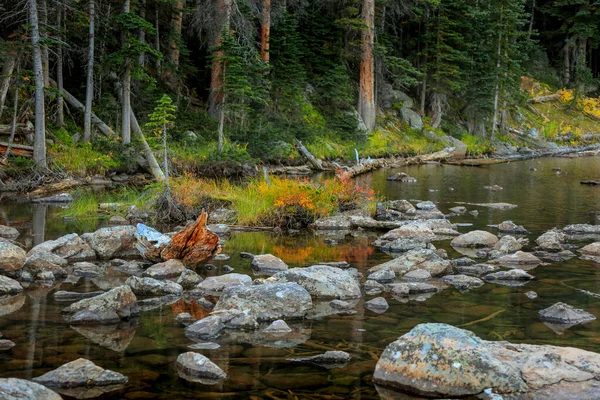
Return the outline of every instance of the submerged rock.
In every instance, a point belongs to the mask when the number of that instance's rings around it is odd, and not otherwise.
[[[389,287],[393,295],[406,296],[417,294],[430,293],[434,293],[438,292],[438,287],[426,283],[418,282],[410,282],[406,283],[402,282],[403,283],[398,283],[390,284]]]
[[[590,244],[589,244],[580,249],[581,254],[583,259],[586,259],[594,261],[600,262],[600,242],[595,242]]]
[[[0,397],[4,400],[60,400],[62,399],[60,395],[40,384],[22,379],[12,378],[0,378]]]
[[[516,253],[503,256],[493,261],[506,266],[521,265],[529,265],[529,266],[533,265],[537,266],[543,262],[538,258],[532,254],[520,251],[517,251]]]
[[[309,357],[297,358],[291,358],[287,361],[310,363],[317,364],[323,366],[327,368],[331,368],[342,367],[350,361],[351,357],[348,353],[341,351],[327,351],[325,353]]]
[[[287,271],[277,273],[268,281],[278,283],[295,282],[307,290],[309,294],[315,297],[321,298],[350,299],[359,298],[361,295],[360,287],[354,277],[345,270],[333,267],[321,265],[317,265],[306,268],[294,268]]]
[[[463,266],[458,266],[457,271],[461,274],[474,276],[478,276],[486,274],[493,272],[498,271],[499,267],[494,265],[484,264],[475,264],[477,265]]]
[[[489,274],[484,276],[483,279],[487,281],[526,281],[534,279],[534,277],[525,271],[521,269],[513,269],[508,271],[501,271]]]
[[[178,375],[182,378],[190,381],[211,384],[219,380],[227,378],[227,374],[219,367],[202,354],[191,352],[187,352],[177,356],[176,365]]]
[[[128,378],[122,374],[109,370],[103,369],[87,359],[79,358],[43,375],[32,379],[36,382],[49,387],[67,388],[116,385],[128,383]]]
[[[386,311],[389,307],[389,305],[385,298],[381,297],[377,297],[365,303],[365,308],[378,313],[382,313]]]
[[[559,302],[543,310],[539,311],[539,317],[541,321],[557,324],[566,324],[571,326],[595,320],[595,316],[583,310],[575,308],[567,304]]]
[[[372,273],[368,275],[368,280],[372,280],[381,283],[385,283],[392,282],[396,277],[395,273],[392,271],[390,267],[388,267]]]
[[[71,324],[111,324],[128,319],[135,315],[139,314],[139,310],[136,297],[129,286],[120,286],[98,296],[78,301],[65,308],[62,312],[67,320]]]
[[[211,315],[194,322],[190,325],[186,327],[185,332],[186,336],[192,339],[196,339],[205,340],[213,339],[219,336],[220,332],[225,328],[224,324],[219,315]]]
[[[432,279],[432,275],[426,270],[422,269],[418,269],[416,270],[410,271],[403,275],[403,279],[407,281],[427,281]]]
[[[302,318],[309,312],[312,306],[312,301],[310,295],[305,288],[294,282],[286,283],[266,283],[261,285],[247,286],[236,286],[225,288],[222,293],[214,309],[215,311],[235,309],[250,313],[255,316],[258,321],[270,321],[285,318]]]
[[[498,240],[497,236],[485,231],[475,230],[459,236],[455,238],[451,241],[451,246],[461,248],[492,248],[497,244]]]
[[[279,258],[270,254],[266,254],[262,255],[255,255],[253,259],[251,264],[254,271],[261,273],[269,274],[273,274],[282,271],[288,270],[288,265],[286,264]]]
[[[80,292],[62,291],[58,291],[53,294],[55,301],[62,301],[67,302],[78,301],[83,299],[90,298],[100,295],[104,293],[103,291],[89,292]]]
[[[136,320],[131,320],[116,324],[106,325],[84,325],[70,326],[74,331],[96,344],[103,347],[122,354],[127,348],[135,336],[136,332]]]
[[[285,321],[281,320],[276,320],[271,323],[268,327],[263,330],[264,333],[285,333],[292,332],[292,330]]]
[[[484,282],[478,278],[460,274],[462,275],[449,275],[445,276],[440,279],[441,282],[447,283],[455,287],[460,291],[466,291],[483,286]]]
[[[12,273],[22,268],[26,260],[27,255],[25,251],[19,247],[9,242],[5,241],[0,241],[0,273]]]
[[[499,232],[504,233],[524,234],[528,234],[529,233],[527,229],[526,229],[521,225],[517,225],[512,221],[508,220],[503,222],[498,225],[498,228]]]
[[[510,254],[521,250],[523,246],[517,239],[510,235],[506,235],[501,238],[496,244],[493,249],[505,254]]]

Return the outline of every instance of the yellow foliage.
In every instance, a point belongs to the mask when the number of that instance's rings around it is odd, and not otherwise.
[[[559,98],[562,103],[566,103],[570,102],[575,98],[575,94],[574,90],[563,88],[558,91],[559,95]]]

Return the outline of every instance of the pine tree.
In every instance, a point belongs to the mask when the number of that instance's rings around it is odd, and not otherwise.
[[[152,129],[157,136],[162,139],[163,149],[163,165],[167,195],[170,196],[169,168],[168,167],[168,130],[174,126],[176,117],[175,114],[177,107],[173,104],[172,100],[168,95],[164,94],[158,101],[153,113],[149,114],[150,121],[146,125],[147,127]]]

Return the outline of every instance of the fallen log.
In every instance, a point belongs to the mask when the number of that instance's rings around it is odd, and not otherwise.
[[[33,158],[33,147],[24,145],[16,144],[12,143],[14,144],[10,144],[10,151],[10,155],[15,156],[20,156],[29,158]],[[0,154],[5,154],[9,146],[9,143],[4,142],[0,142]]]
[[[306,158],[309,165],[312,169],[319,171],[323,171],[324,169],[320,161],[313,156],[307,148],[303,145],[301,141],[296,138],[295,137],[295,141],[301,154]]]
[[[541,96],[529,99],[528,102],[534,104],[536,104],[548,102],[555,101],[559,100],[560,96],[560,94],[558,93],[557,93],[549,95]]]
[[[34,129],[33,124],[29,123],[19,124],[16,125],[15,136],[25,136],[29,134],[33,134]],[[0,126],[0,135],[10,135],[11,131],[12,125],[8,124],[5,125],[3,124],[1,125]]]
[[[585,185],[595,186],[600,185],[600,181],[587,180],[585,181],[580,181],[580,184]]]
[[[174,235],[170,242],[161,253],[161,257],[165,261],[172,259],[180,259],[186,267],[193,269],[211,258],[220,251],[219,238],[216,234],[210,231],[206,226],[208,217],[208,213],[202,212],[195,223],[187,227],[182,231]]]
[[[81,186],[82,182],[77,180],[71,179],[68,179],[55,183],[42,186],[31,192],[27,194],[30,199],[36,199],[50,196],[58,193],[62,193],[71,189],[75,187]]]

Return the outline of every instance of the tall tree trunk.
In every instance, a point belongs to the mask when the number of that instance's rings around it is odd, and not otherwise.
[[[223,99],[223,94],[221,89],[223,84],[224,74],[224,67],[222,59],[224,55],[223,51],[219,50],[213,52],[213,56],[214,58],[211,71],[211,82],[209,104],[209,112],[213,119],[220,118],[220,112],[219,107]],[[229,29],[232,0],[217,0],[217,9],[218,7],[220,21],[222,21],[222,25],[218,27],[219,31],[215,40],[214,47],[220,47],[222,43],[222,33],[224,29]]]
[[[0,117],[1,117],[5,106],[6,98],[8,93],[13,72],[16,64],[19,57],[19,52],[16,50],[10,52],[7,59],[4,64],[2,71],[2,80],[0,84]]]
[[[15,79],[14,84],[13,112],[12,119],[10,135],[7,148],[3,158],[5,161],[8,159],[14,139],[16,131],[17,124],[18,108],[18,101],[19,89],[17,79]],[[17,65],[17,76],[19,72],[19,67]]]
[[[38,13],[36,0],[28,0],[31,30],[31,40],[33,52],[33,67],[35,79],[35,121],[34,146],[34,159],[37,169],[47,169],[45,134],[45,116],[44,93],[44,78],[42,62],[42,54],[39,41],[40,42]]]
[[[498,41],[497,55],[496,72],[496,81],[494,95],[493,120],[492,124],[491,139],[494,140],[497,127],[498,117],[499,90],[499,73],[501,61],[501,52],[502,34],[500,31]]]
[[[262,18],[261,29],[261,60],[266,63],[268,63],[270,58],[269,50],[270,44],[271,12],[271,0],[263,0]]]
[[[40,36],[42,40],[46,40],[48,37],[47,33],[48,21],[48,11],[47,4],[46,0],[40,0],[40,8],[41,10],[40,21],[42,28]],[[41,48],[42,55],[43,71],[44,87],[49,87],[49,56],[48,47],[47,43],[42,43]]]
[[[122,143],[128,146],[131,142],[131,124],[130,120],[131,106],[131,67],[129,57],[125,57],[125,67],[123,77],[122,115]],[[122,47],[124,48],[128,46],[128,33],[123,31],[122,40]],[[123,11],[125,13],[130,13],[130,0],[125,0]]]
[[[55,124],[57,128],[61,128],[64,124],[64,100],[61,94],[60,94],[63,88],[63,84],[64,80],[63,75],[63,46],[60,42],[57,47],[57,55],[56,74],[59,93],[57,97],[57,112]],[[57,32],[59,32],[58,37],[59,41],[62,42],[62,28],[63,22],[64,4],[59,4],[57,12]]]
[[[89,38],[88,59],[87,68],[86,97],[84,117],[84,130],[83,141],[88,143],[91,139],[91,133],[92,125],[91,120],[92,106],[94,91],[94,63],[95,53],[94,49],[95,45],[95,0],[89,0]]]
[[[374,15],[375,9],[374,4],[374,0],[363,0],[362,17],[366,27],[362,32],[360,75],[360,82],[359,97],[358,112],[369,132],[374,129],[376,120],[376,112],[374,92],[374,57],[373,53],[374,41]]]
[[[529,23],[528,34],[527,39],[530,40],[533,32],[534,20],[536,4],[536,0],[532,0],[531,11],[530,19]]]
[[[164,161],[164,174],[165,182],[167,193],[170,196],[169,170],[168,165],[168,157],[167,136],[167,128],[166,124],[164,125],[163,126],[163,139],[164,155],[163,153],[164,158],[163,163]]]
[[[146,16],[146,0],[140,0],[140,17],[145,20]],[[138,41],[142,43],[145,43],[146,39],[146,33],[144,28],[140,27],[138,31]],[[144,51],[141,51],[138,57],[138,63],[140,67],[144,67],[145,65],[145,60],[146,56]]]
[[[570,72],[571,68],[570,57],[570,43],[568,37],[565,42],[565,45],[563,49],[563,85],[566,86],[571,82],[571,76]]]
[[[220,116],[219,114],[218,136],[218,149],[217,149],[219,154],[223,152],[224,146],[224,134],[225,112],[225,97],[224,95],[221,102],[219,105],[219,110]]]
[[[168,54],[167,53],[168,61],[174,66],[174,72],[176,71],[179,65],[180,53],[180,46],[182,27],[184,0],[176,0],[171,13],[171,17]],[[172,76],[170,80],[174,80]]]
[[[155,2],[155,28],[154,45],[154,49],[156,52],[160,53],[160,38],[159,31],[159,1],[157,0]],[[158,74],[160,75],[161,69],[161,61],[159,57],[155,57],[155,67]]]

